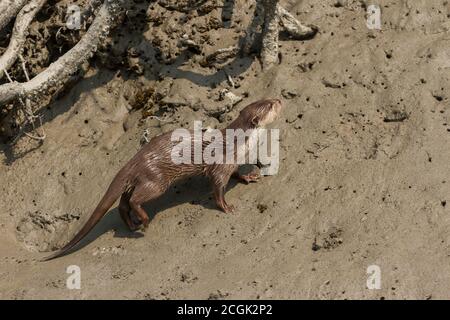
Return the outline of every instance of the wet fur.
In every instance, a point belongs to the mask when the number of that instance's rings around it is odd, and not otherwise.
[[[83,227],[67,245],[43,260],[49,260],[64,255],[86,236],[89,232],[107,212],[120,196],[119,211],[121,217],[131,230],[135,230],[137,227],[131,214],[133,212],[145,229],[149,223],[148,216],[142,207],[143,204],[159,197],[174,183],[188,177],[204,175],[211,180],[215,200],[219,208],[226,212],[233,212],[233,207],[227,204],[224,197],[226,187],[231,176],[237,174],[238,164],[176,164],[172,162],[171,151],[179,143],[171,141],[172,132],[168,132],[152,138],[150,142],[142,147],[136,154],[118,173],[92,215]],[[245,130],[261,127],[273,121],[281,111],[281,101],[276,98],[254,102],[243,109],[236,120],[231,123],[226,129],[241,129]],[[251,177],[237,176],[248,182]],[[226,142],[226,132],[223,128],[222,133]],[[208,143],[203,142],[203,151]]]

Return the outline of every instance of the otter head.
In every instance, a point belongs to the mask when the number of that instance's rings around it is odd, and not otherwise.
[[[251,104],[246,107],[240,112],[240,116],[247,122],[251,124],[251,126],[256,128],[263,127],[271,123],[278,117],[281,112],[282,104],[280,99],[267,99],[263,100],[260,100]]]

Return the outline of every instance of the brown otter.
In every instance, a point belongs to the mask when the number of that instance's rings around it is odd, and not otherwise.
[[[227,204],[224,197],[225,189],[232,175],[247,183],[259,180],[259,174],[253,173],[246,175],[239,175],[237,163],[223,163],[205,164],[187,163],[175,164],[171,153],[176,144],[171,138],[172,131],[153,138],[137,152],[135,156],[120,170],[111,183],[107,191],[86,223],[71,241],[58,251],[43,259],[46,261],[64,255],[85,237],[90,230],[95,226],[120,196],[119,211],[121,217],[131,230],[135,230],[137,226],[133,220],[130,212],[133,211],[145,229],[149,223],[149,218],[141,205],[160,196],[175,182],[188,177],[203,175],[209,177],[212,183],[214,198],[219,208],[228,213],[233,211],[233,206]],[[220,131],[226,136],[226,129],[235,129],[250,130],[265,126],[273,121],[280,114],[282,106],[280,99],[268,99],[255,102],[245,107],[234,121],[227,128]],[[203,150],[208,145],[202,142],[201,146]],[[239,146],[234,146],[234,153]]]

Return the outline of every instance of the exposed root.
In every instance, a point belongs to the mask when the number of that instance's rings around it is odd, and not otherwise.
[[[250,54],[255,45],[256,36],[258,32],[264,24],[264,8],[263,4],[261,0],[257,0],[255,9],[252,21],[247,31],[242,48],[242,52],[245,54]]]
[[[204,67],[207,67],[216,66],[224,63],[229,59],[233,57],[238,53],[239,49],[237,46],[231,46],[231,47],[220,49],[209,55],[205,57],[205,59],[199,63]]]
[[[26,120],[25,124],[22,125],[21,130],[25,135],[34,140],[40,141],[44,141],[46,137],[45,131],[42,127],[42,119],[40,116],[36,116],[33,112],[33,109],[31,105],[31,101],[27,98],[24,105],[21,99],[21,101],[24,106],[24,109]],[[25,126],[29,123],[32,127],[33,131],[37,130],[35,126],[35,121],[36,117],[39,121],[39,126],[42,130],[42,134],[40,135],[35,136],[23,131]],[[22,63],[21,65],[27,81],[31,81],[30,80],[26,67],[25,61],[22,56],[21,54],[20,57]]]
[[[31,105],[31,101],[28,99],[25,100],[25,103],[21,98],[20,101],[23,107],[23,111],[25,116],[25,122],[20,127],[20,131],[14,140],[13,143],[19,139],[22,133],[34,140],[41,141],[45,140],[46,134],[42,128],[42,134],[37,136],[24,132],[26,125],[29,124],[32,126],[32,130],[34,131],[36,130],[35,123],[35,119],[39,119],[39,127],[43,128],[42,127],[42,121],[41,117],[37,116],[33,113],[33,109]],[[22,56],[20,55],[22,62],[22,67],[27,79],[29,79],[28,73],[26,69],[25,62]],[[13,83],[13,81],[6,69],[5,73],[10,83]]]
[[[25,76],[28,82],[29,80],[30,82],[30,78],[26,69],[26,64],[24,59],[22,55],[21,54],[19,55],[21,62],[23,71],[24,71]]]
[[[45,4],[46,0],[33,0],[22,8],[17,16],[10,41],[9,45],[4,54],[0,58],[0,79],[3,75],[3,70],[9,69],[15,62],[20,54],[28,34],[28,29],[30,24],[34,18],[37,13],[42,7]]]
[[[0,30],[1,30],[7,26],[9,22],[13,19],[22,8],[29,0],[1,0],[0,3]]]
[[[114,26],[120,13],[124,6],[124,0],[105,0],[98,13],[85,35],[81,39],[75,46],[53,63],[44,71],[27,82],[21,83],[17,82],[5,84],[0,86],[0,106],[7,103],[24,97],[36,101],[39,95],[50,93],[63,86],[85,61],[87,61],[96,51],[99,46],[109,33],[110,29]]]
[[[249,54],[255,46],[256,37],[262,26],[262,33],[261,58],[264,69],[269,68],[278,62],[278,49],[279,31],[285,31],[292,39],[308,39],[313,37],[318,31],[317,27],[310,25],[303,25],[291,14],[279,4],[279,0],[258,0],[256,6],[253,20],[247,32],[242,48],[243,53]]]
[[[44,141],[46,139],[46,135],[44,130],[42,127],[42,119],[40,116],[36,116],[32,111],[31,104],[29,104],[29,99],[27,102],[28,104],[25,110],[26,120],[27,118],[26,123],[22,126],[21,131],[24,134],[28,137],[34,140],[40,141]],[[32,128],[32,131],[37,131],[36,125],[35,124],[35,120],[38,119],[39,123],[38,127],[41,128],[42,133],[37,135],[35,135],[28,133],[24,131],[24,126],[25,128],[26,124],[30,124]],[[17,136],[20,137],[20,134]]]
[[[278,49],[279,27],[279,18],[277,14],[277,10],[278,0],[263,0],[264,10],[264,27],[262,35],[262,39],[261,58],[264,69],[268,69],[274,65],[278,62]]]
[[[216,3],[218,1],[212,1],[212,3],[207,3],[210,1],[206,0],[161,0],[157,3],[163,7],[169,10],[174,11],[172,10],[181,12],[186,13],[192,12],[194,10],[200,10],[203,12],[208,12],[220,6]]]
[[[304,39],[313,37],[318,31],[318,27],[311,25],[304,25],[299,22],[296,18],[285,9],[279,5],[277,7],[277,15],[279,18],[280,24],[285,31],[294,39]]]

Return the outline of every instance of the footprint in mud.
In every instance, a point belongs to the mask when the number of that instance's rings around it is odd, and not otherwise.
[[[28,212],[18,221],[16,229],[16,235],[19,241],[23,243],[28,250],[37,252],[50,251],[56,250],[63,244],[64,240],[61,236],[61,234],[67,234],[72,221],[79,220],[81,215],[78,213],[63,213],[52,215],[45,212],[37,211],[32,212]]]

